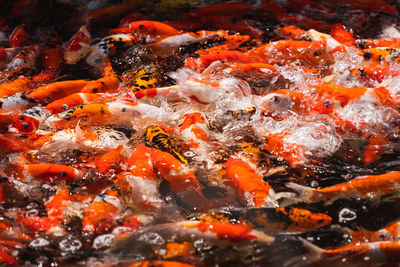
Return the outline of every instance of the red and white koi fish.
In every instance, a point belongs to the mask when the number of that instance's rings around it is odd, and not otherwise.
[[[9,132],[20,134],[32,134],[36,132],[41,126],[42,124],[50,114],[42,108],[36,106],[30,109],[29,109],[18,115],[18,119],[17,120],[12,122],[9,128]]]
[[[297,121],[295,117],[287,117],[293,121],[285,129],[278,132],[270,131],[263,127],[259,127],[255,126],[255,133],[261,138],[266,138],[266,142],[264,149],[280,157],[282,157],[293,167],[305,164],[309,164],[313,162],[332,155],[338,150],[342,142],[342,138],[337,134],[333,125],[324,118],[317,119],[313,117],[313,118]]]
[[[218,99],[230,94],[234,95],[237,97],[242,97],[251,95],[251,89],[249,85],[245,82],[236,78],[232,77],[218,79],[211,82],[205,79],[205,77],[197,74],[188,69],[182,69],[170,75],[176,79],[179,86],[179,93],[184,96],[196,102],[206,105],[214,102]]]
[[[12,32],[9,38],[10,40],[10,47],[13,48],[20,47],[24,46],[29,38],[29,36],[27,32],[25,30],[23,26],[19,26]]]
[[[67,64],[75,64],[81,59],[85,57],[90,51],[90,46],[91,36],[87,26],[83,25],[79,30],[71,39],[66,46],[66,48],[64,54],[64,59]]]
[[[120,189],[122,195],[129,195],[134,204],[146,210],[155,211],[159,211],[161,208],[164,201],[162,200],[158,190],[160,182],[154,169],[154,167],[151,159],[152,149],[144,145],[138,145],[128,158],[128,171],[117,175],[115,182]]]
[[[197,112],[189,113],[184,115],[182,123],[180,127],[181,134],[191,150],[195,152],[202,160],[207,160],[208,156],[208,150],[209,132],[204,114]],[[211,164],[211,162],[208,163]]]

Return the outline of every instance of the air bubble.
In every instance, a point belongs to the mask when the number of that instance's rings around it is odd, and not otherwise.
[[[93,243],[92,247],[97,250],[106,248],[111,247],[115,238],[115,235],[111,234],[107,234],[96,237],[96,238]]]
[[[347,208],[343,208],[339,213],[339,222],[346,222],[355,220],[357,217],[357,213],[352,210]]]

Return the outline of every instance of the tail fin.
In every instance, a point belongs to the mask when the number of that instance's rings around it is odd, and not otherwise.
[[[310,203],[319,201],[316,190],[312,188],[304,186],[289,182],[289,183],[284,184],[289,188],[295,190],[295,196],[291,195],[288,195],[288,197],[282,201],[281,206],[286,206],[300,202],[308,202]]]
[[[400,200],[400,192],[397,192],[390,194],[382,197],[380,200],[382,202],[390,203],[391,202],[396,202]]]
[[[287,261],[282,265],[285,267],[302,266],[311,264],[322,259],[324,254],[325,250],[318,247],[313,244],[302,238],[299,238],[307,252],[304,254],[294,257]]]

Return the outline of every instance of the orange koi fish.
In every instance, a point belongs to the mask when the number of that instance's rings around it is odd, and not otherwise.
[[[177,35],[182,33],[182,32],[166,24],[161,22],[145,20],[140,20],[142,21],[136,21],[132,22],[129,24],[129,28],[131,32],[139,35],[146,39],[151,40],[161,41],[161,40],[171,36]]]
[[[282,207],[280,208],[224,208],[220,210],[212,211],[208,213],[210,215],[201,216],[199,220],[209,222],[228,222],[232,220],[241,224],[248,225],[255,229],[262,229],[265,234],[274,235],[282,233],[300,233],[328,225],[331,223],[331,217],[322,213],[315,213],[305,209],[289,207]]]
[[[195,265],[191,265],[191,264],[174,261],[166,261],[157,260],[153,261],[141,261],[130,264],[129,267],[195,267]]]
[[[51,181],[51,182],[58,181],[71,180],[78,179],[82,177],[82,172],[75,168],[65,165],[58,164],[42,163],[36,164],[30,164],[26,165],[26,173],[31,177],[37,180],[44,182]]]
[[[125,160],[124,159],[125,157],[121,154],[124,147],[125,146],[121,145],[116,148],[107,152],[99,157],[96,161],[97,171],[98,172],[102,174],[106,174],[119,173],[122,171],[122,164]]]
[[[108,229],[113,228],[116,224],[116,216],[121,210],[123,206],[123,202],[120,198],[119,192],[112,188],[106,188],[102,193],[95,197],[93,201],[85,211],[84,216],[82,220],[82,230],[89,233],[100,233]]]
[[[303,201],[313,203],[323,201],[327,204],[334,202],[336,200],[343,198],[352,198],[371,199],[373,194],[373,198],[378,200],[382,196],[397,192],[397,190],[400,180],[400,171],[394,171],[379,175],[370,175],[357,177],[348,182],[343,183],[319,189],[307,187],[293,183],[287,183],[286,186],[292,189],[296,192],[297,196],[289,199],[285,204],[291,202],[298,202]]]
[[[297,266],[307,265],[324,259],[330,261],[336,261],[345,258],[349,262],[359,262],[361,261],[370,263],[395,262],[399,262],[400,241],[385,241],[365,243],[350,244],[339,248],[327,249],[322,249],[305,240],[302,240],[303,244],[307,251],[304,255],[296,257],[284,263],[288,266],[296,263]]]
[[[192,207],[200,208],[201,209],[210,205],[209,201],[205,197],[202,192],[203,188],[204,188],[197,179],[193,171],[187,166],[183,163],[177,159],[171,154],[157,149],[153,149],[151,155],[151,160],[155,169],[160,176],[167,180],[171,188],[185,203]]]
[[[250,56],[256,56],[264,59],[258,62],[272,64],[285,65],[293,62],[293,60],[300,60],[302,64],[306,66],[315,67],[320,67],[331,64],[332,60],[330,56],[326,51],[327,45],[327,41],[314,41],[310,42],[308,41],[284,40],[273,42],[254,48],[247,53]]]
[[[265,182],[257,166],[259,162],[260,150],[253,145],[244,143],[242,147],[242,151],[230,157],[224,164],[226,172],[225,176],[230,182],[235,190],[243,205],[250,207],[277,207],[278,205],[274,191],[266,181]]]
[[[117,93],[120,85],[120,81],[118,77],[114,75],[107,75],[107,76],[94,81],[90,81],[83,87],[82,88],[80,92],[83,93]]]
[[[62,41],[56,37],[52,37],[48,42],[44,48],[42,49],[41,54],[42,63],[46,72],[54,72],[58,71],[61,66],[63,62],[63,60],[64,50],[60,43]]]
[[[84,86],[88,84],[88,81],[84,80],[71,80],[69,81],[65,81],[50,83],[50,84],[39,87],[29,94],[28,93],[28,97],[37,101],[44,104],[48,104],[56,100],[67,96],[71,94],[78,93]]]
[[[52,114],[57,114],[87,103],[106,102],[114,101],[117,97],[112,95],[101,93],[75,93],[54,101],[49,104],[44,108]]]

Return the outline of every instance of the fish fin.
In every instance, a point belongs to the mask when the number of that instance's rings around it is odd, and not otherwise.
[[[292,258],[284,263],[283,266],[286,267],[291,266],[289,267],[298,266],[304,266],[318,261],[322,259],[324,254],[324,249],[322,249],[313,244],[306,240],[300,237],[299,238],[302,243],[302,244],[307,251],[306,253]]]
[[[389,203],[392,202],[396,202],[400,200],[400,192],[396,192],[382,197],[381,202]]]
[[[281,204],[282,206],[286,206],[300,202],[316,202],[315,200],[316,196],[316,192],[315,189],[308,187],[289,182],[285,184],[287,188],[293,189],[295,192],[290,195],[284,196],[280,198],[284,198]]]
[[[76,142],[78,143],[84,140],[85,139],[84,134],[80,126],[79,125],[80,121],[79,119],[75,128],[76,138]]]

